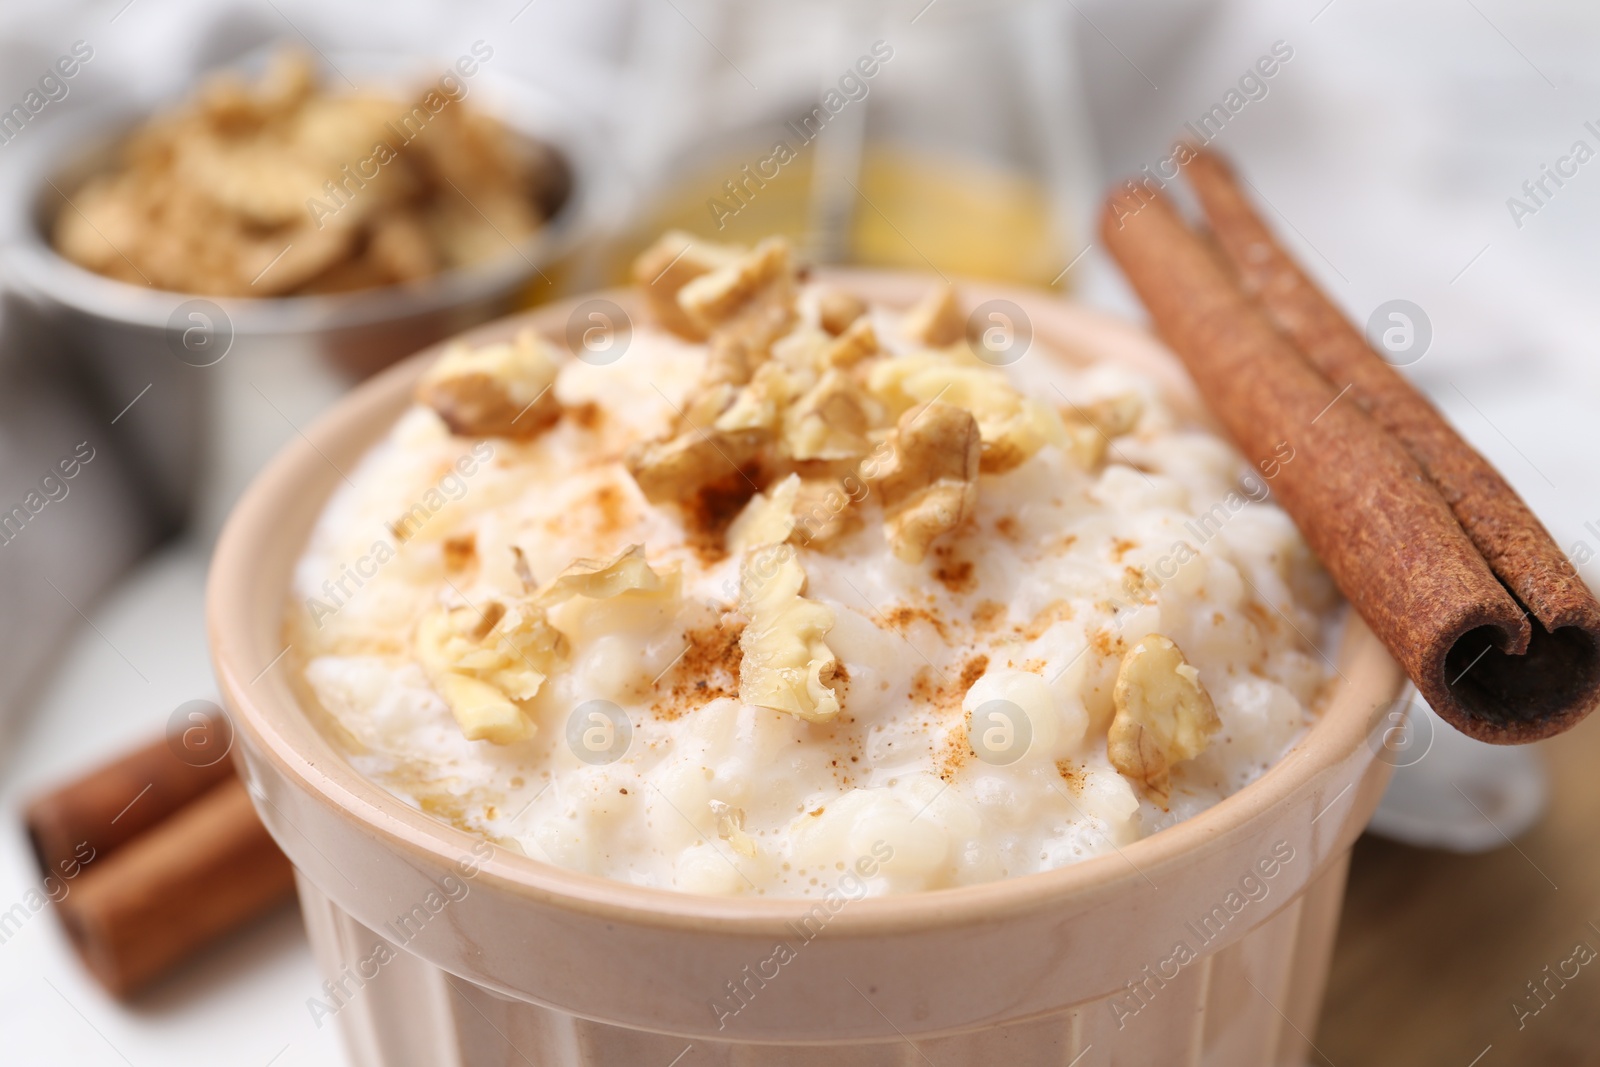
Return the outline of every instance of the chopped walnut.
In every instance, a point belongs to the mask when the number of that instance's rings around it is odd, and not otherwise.
[[[836,340],[820,329],[802,325],[775,341],[770,348],[770,358],[795,373],[817,373],[826,368],[824,353]]]
[[[964,363],[937,353],[918,353],[875,362],[868,372],[868,390],[892,411],[902,411],[915,402],[938,399],[971,412],[978,422],[982,443],[981,469],[986,473],[1002,473],[1017,467],[1047,443],[1067,446],[1072,443],[1063,420],[1053,409],[1017,390],[1002,372],[972,363]]]
[[[958,527],[976,509],[981,443],[978,425],[970,412],[954,405],[936,401],[907,410],[900,418],[893,439],[893,456],[875,476],[885,511],[885,530],[896,557],[913,564],[922,561],[933,539]]]
[[[1207,748],[1210,738],[1222,727],[1211,698],[1199,681],[1198,671],[1187,662],[1177,645],[1161,634],[1150,634],[1125,653],[1117,674],[1113,695],[1115,712],[1108,736],[1108,759],[1123,776],[1141,784],[1153,799],[1165,806],[1170,797],[1170,769],[1177,763],[1194,758]]]
[[[750,381],[755,370],[762,360],[758,352],[753,351],[747,340],[719,330],[708,342],[707,363],[703,381],[708,384],[721,384],[742,385]]]
[[[575,597],[606,599],[631,594],[675,596],[679,585],[676,572],[663,575],[651,568],[640,545],[631,546],[610,560],[576,560],[537,592],[521,552],[516,553],[525,595],[509,604],[489,600],[480,611],[471,607],[439,608],[420,620],[415,641],[417,657],[435,690],[444,699],[467,739],[506,744],[532,737],[536,728],[523,711],[567,654],[567,639],[550,623],[547,611]]]
[[[791,474],[762,493],[757,493],[746,505],[726,531],[726,544],[729,552],[736,554],[761,545],[784,543],[795,527],[794,508],[801,484],[798,474]]]
[[[819,362],[826,367],[847,367],[852,366],[864,359],[877,354],[880,350],[880,345],[871,320],[863,316],[841,333],[822,351]]]
[[[691,320],[678,303],[677,294],[690,281],[729,264],[745,252],[742,246],[718,244],[680,231],[668,231],[636,258],[632,265],[632,280],[642,289],[653,316],[665,328],[689,340],[699,341],[706,339],[706,331]]]
[[[743,810],[713,798],[709,803],[713,814],[716,818],[718,834],[721,839],[727,841],[735,852],[748,858],[754,858],[757,854],[757,847],[754,841],[744,829],[745,817]]]
[[[792,457],[798,460],[830,460],[849,459],[864,455],[869,448],[865,435],[871,424],[871,419],[858,387],[839,370],[829,370],[823,374],[817,383],[783,412],[783,441]]]
[[[1128,434],[1135,429],[1144,411],[1144,401],[1137,393],[1129,392],[1074,406],[1074,412],[1108,438],[1114,438]]]
[[[783,412],[803,383],[796,379],[793,373],[779,363],[768,362],[761,365],[748,383],[736,393],[732,401],[717,417],[713,424],[714,429],[726,433],[744,430],[776,431],[780,424]]]
[[[765,434],[758,431],[723,432],[714,430],[706,431],[691,427],[666,440],[642,442],[629,449],[624,459],[625,465],[646,498],[652,503],[684,502],[713,486],[740,479],[743,469],[757,460]]]
[[[1003,473],[1020,465],[1047,444],[1066,446],[1071,440],[1059,416],[1045,404],[1024,396],[1014,410],[1006,416],[989,419],[980,416],[980,429],[989,431],[984,444],[981,466],[986,473]],[[1092,469],[1095,463],[1088,463],[1085,469]]]
[[[825,548],[844,534],[861,526],[860,514],[851,507],[856,501],[837,478],[802,479],[798,474],[790,474],[763,493],[757,493],[734,521],[727,532],[727,549],[736,554],[764,544],[789,543],[818,549]]]
[[[819,292],[818,303],[819,324],[830,334],[838,337],[867,313],[867,303],[855,294],[841,289],[829,287]]]
[[[652,568],[646,558],[643,545],[634,544],[609,560],[583,559],[574,560],[536,595],[537,604],[548,609],[577,596],[599,599],[615,597],[626,593],[667,594],[675,590],[675,578],[662,576]]]
[[[840,699],[831,685],[838,670],[838,660],[823,639],[836,620],[831,608],[802,596],[807,579],[795,549],[787,545],[770,545],[749,553],[742,563],[739,607],[749,621],[740,638],[741,657],[739,693],[742,702],[791,714],[810,722],[825,722],[840,712]]]
[[[953,287],[947,283],[938,283],[921,300],[906,312],[901,322],[901,331],[907,339],[930,347],[941,348],[954,344],[965,336],[966,322]]]
[[[862,521],[858,510],[852,507],[857,501],[837,478],[801,479],[793,509],[794,523],[789,539],[792,543],[823,550],[849,532],[860,527]]]
[[[528,739],[536,733],[536,728],[519,707],[494,686],[469,675],[452,671],[445,671],[431,675],[431,683],[448,707],[466,739],[504,745]]]
[[[512,341],[472,348],[455,344],[426,371],[417,386],[417,400],[433,409],[455,435],[531,438],[556,423],[562,411],[553,389],[559,365],[550,345],[531,331],[524,330]]]
[[[686,399],[676,423],[678,430],[713,426],[718,418],[733,405],[741,391],[741,386],[728,382],[720,382],[707,379],[701,381]]]
[[[794,275],[790,244],[781,238],[769,238],[762,241],[756,248],[721,267],[690,281],[677,294],[678,305],[696,325],[708,332],[743,317],[760,313],[769,307],[787,305],[791,313],[794,300]]]
[[[467,739],[507,744],[532,736],[536,729],[520,706],[533,698],[566,651],[565,639],[548,622],[542,608],[528,603],[510,607],[491,601],[482,612],[469,607],[441,608],[424,617],[419,624],[416,639],[417,657],[435,690],[444,699]]]
[[[721,347],[742,350],[743,366],[752,370],[767,358],[773,344],[792,330],[796,320],[793,286],[787,283],[771,285],[734,318],[716,328],[711,335],[712,350],[716,353]]]

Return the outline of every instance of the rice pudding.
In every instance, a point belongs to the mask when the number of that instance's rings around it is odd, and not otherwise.
[[[1019,352],[1002,314],[994,336],[974,329],[951,287],[937,284],[911,309],[877,307],[800,271],[781,240],[742,250],[668,234],[635,266],[654,322],[634,322],[624,350],[568,348],[528,332],[507,343],[451,349],[422,376],[415,403],[332,497],[298,565],[290,631],[301,676],[358,769],[422,810],[546,862],[638,884],[710,894],[892,893],[976,883],[1051,869],[1118,848],[1211,806],[1256,778],[1295,743],[1316,718],[1331,672],[1316,650],[1342,621],[1343,605],[1268,487],[1293,448],[1254,470],[1159,379],[1088,353],[1053,353],[1044,337]]]

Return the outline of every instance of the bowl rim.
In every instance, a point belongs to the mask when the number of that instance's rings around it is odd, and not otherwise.
[[[507,124],[513,132],[542,141],[559,153],[571,172],[571,188],[560,208],[526,239],[508,242],[506,254],[482,263],[451,269],[419,280],[338,293],[258,297],[213,295],[140,286],[91,271],[59,254],[37,219],[40,203],[47,198],[59,201],[58,209],[69,209],[70,201],[54,181],[98,152],[112,150],[141,122],[190,96],[201,79],[220,72],[255,69],[277,45],[266,45],[199,71],[177,89],[132,101],[114,97],[97,100],[47,125],[0,188],[5,238],[0,257],[9,285],[99,318],[156,329],[167,328],[175,307],[201,300],[222,308],[236,334],[268,336],[354,328],[413,316],[508,292],[527,282],[598,227],[606,198],[595,142],[569,108],[548,91],[505,70],[482,68],[475,107]],[[425,65],[446,62],[433,52],[337,51],[315,59],[325,72],[351,70],[362,89],[414,80]]]
[[[281,634],[288,589],[262,590],[261,552],[281,539],[277,520],[294,498],[316,497],[304,528],[295,528],[286,581],[339,475],[335,457],[366,454],[409,402],[411,383],[445,346],[459,340],[482,344],[530,327],[548,331],[582,301],[604,296],[630,309],[641,306],[632,289],[585,293],[480,326],[402,360],[353,390],[273,459],[239,500],[218,541],[207,578],[207,629],[213,665],[222,694],[248,750],[324,809],[427,869],[448,870],[486,839],[422,813],[355,770],[343,752],[315,726],[275,666],[289,657]],[[1362,753],[1378,715],[1393,700],[1403,680],[1398,667],[1354,611],[1347,608],[1332,660],[1343,680],[1334,682],[1328,708],[1299,740],[1259,778],[1204,811],[1118,849],[1060,868],[966,886],[857,898],[829,919],[829,936],[874,936],[989,923],[1007,915],[1036,911],[1069,897],[1086,903],[1119,893],[1183,863],[1189,854],[1247,830],[1267,814]],[[512,896],[617,922],[663,929],[715,929],[778,937],[818,906],[819,897],[717,897],[637,885],[549,864],[496,846],[473,877]],[[967,302],[1000,297],[1032,309],[1036,339],[1080,327],[1112,336],[1176,367],[1176,360],[1154,337],[1127,321],[1031,289],[955,280]],[[873,302],[905,307],[928,286],[929,277],[908,271],[822,270],[815,276],[867,292]],[[1373,677],[1358,689],[1344,673],[1354,662]],[[380,429],[353,441],[348,425],[374,421]],[[241,766],[251,782],[248,758]]]

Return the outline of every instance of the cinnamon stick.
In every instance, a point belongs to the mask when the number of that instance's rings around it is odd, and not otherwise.
[[[1431,703],[1467,733],[1497,741],[1529,740],[1553,732],[1547,720],[1502,718],[1498,707],[1461,698],[1469,687],[1456,688],[1486,638],[1515,651],[1524,611],[1500,583],[1412,456],[1358,405],[1339,402],[1338,390],[1319,374],[1242,290],[1200,236],[1187,225],[1160,194],[1147,187],[1114,195],[1102,214],[1101,235],[1145,305],[1157,330],[1185,363],[1208,405],[1252,463],[1266,463],[1286,444],[1293,449],[1294,461],[1280,465],[1274,492],[1344,593]]]
[[[1574,724],[1600,701],[1600,606],[1543,525],[1495,468],[1454,430],[1432,404],[1380,355],[1279,244],[1251,204],[1228,164],[1213,152],[1199,151],[1184,168],[1215,238],[1248,295],[1252,296],[1313,366],[1407,449],[1448,505],[1488,566],[1533,618],[1513,631],[1474,636],[1455,655],[1465,663],[1482,656],[1457,684],[1429,700],[1443,717],[1476,736],[1495,734],[1494,740],[1527,740],[1557,732]]]
[[[157,824],[234,773],[231,760],[223,758],[202,766],[181,758],[164,739],[158,739],[30,801],[23,818],[40,869],[47,872],[63,869],[60,865],[83,853],[102,857]]]
[[[116,996],[130,996],[211,941],[293,896],[293,869],[260,822],[243,783],[234,776],[118,850],[88,866],[58,907],[70,940],[92,973]]]

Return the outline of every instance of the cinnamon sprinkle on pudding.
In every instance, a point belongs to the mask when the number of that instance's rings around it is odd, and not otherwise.
[[[875,855],[872,894],[984,882],[1061,866],[1112,850],[1207,808],[1262,774],[1310,725],[1328,674],[1308,640],[1333,633],[1343,610],[1291,522],[1261,491],[1201,540],[1191,524],[1262,477],[1171,397],[1168,385],[1119,362],[1055,359],[1041,335],[1025,360],[993,367],[964,333],[960,291],[936,286],[911,309],[879,306],[827,279],[804,281],[785,242],[716,247],[695,239],[696,252],[645,278],[656,323],[635,322],[625,358],[604,366],[570,357],[554,339],[529,335],[444,356],[410,408],[332,498],[298,567],[294,638],[306,680],[362,772],[426,811],[546,862],[644,885],[715,894],[822,895],[830,886],[813,875]],[[499,403],[519,397],[538,415],[535,433]],[[643,257],[665,265],[685,245],[679,234]],[[359,587],[329,584],[363,558]]]

